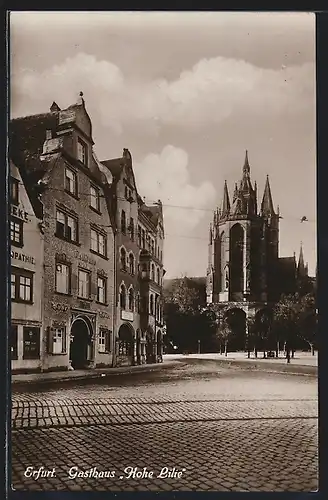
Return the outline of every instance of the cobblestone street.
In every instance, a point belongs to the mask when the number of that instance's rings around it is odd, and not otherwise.
[[[172,490],[261,491],[313,491],[317,489],[318,453],[317,430],[317,377],[265,373],[218,368],[213,361],[202,363],[190,363],[162,371],[93,380],[88,382],[48,386],[38,390],[31,385],[22,392],[14,388],[12,414],[12,481],[14,489],[53,490],[167,491]],[[46,471],[56,471],[47,477],[34,477],[25,469],[32,466],[36,472],[42,465]]]

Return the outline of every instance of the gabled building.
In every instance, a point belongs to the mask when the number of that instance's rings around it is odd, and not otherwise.
[[[213,220],[210,226],[206,292],[208,304],[214,304],[220,317],[220,310],[234,312],[239,338],[235,347],[244,348],[249,320],[258,318],[262,315],[270,314],[271,306],[278,300],[282,293],[295,293],[298,277],[307,273],[302,251],[297,265],[295,256],[279,258],[279,209],[275,210],[269,179],[267,175],[262,201],[258,209],[257,185],[251,181],[250,168],[247,150],[240,182],[236,183],[231,203],[226,181],[223,190],[223,198],[221,207],[214,212]]]
[[[45,346],[42,364],[43,369],[48,370],[102,366],[111,366],[114,360],[115,296],[115,219],[110,200],[112,177],[109,171],[99,163],[93,150],[92,124],[86,109],[82,92],[76,103],[63,110],[54,102],[47,113],[20,118],[10,121],[10,145],[11,157],[21,173],[30,196],[40,204],[44,240],[43,329],[42,341]]]
[[[41,371],[43,367],[43,358],[45,354],[43,321],[43,298],[44,288],[43,275],[44,241],[42,221],[42,206],[38,200],[31,197],[26,188],[19,170],[14,163],[10,160],[10,231],[11,253],[11,325],[9,339],[11,347],[12,367],[13,371],[25,371],[30,370]]]
[[[116,245],[116,364],[123,365],[142,364],[148,362],[155,362],[162,359],[163,311],[162,291],[164,270],[163,265],[164,226],[161,202],[153,206],[147,206],[143,201],[138,193],[134,173],[131,153],[124,148],[122,157],[102,161],[103,166],[111,172],[113,179],[111,190],[112,207],[115,214],[117,230]]]

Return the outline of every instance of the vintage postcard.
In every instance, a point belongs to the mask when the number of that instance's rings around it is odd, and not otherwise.
[[[317,283],[316,228],[315,17],[313,13],[225,12],[32,12],[10,12],[10,101],[9,134],[11,301],[10,345],[11,349],[11,488],[17,491],[119,491],[312,492],[318,490]]]

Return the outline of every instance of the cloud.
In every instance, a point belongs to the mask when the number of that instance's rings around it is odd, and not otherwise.
[[[164,209],[165,227],[167,232],[173,234],[181,233],[184,234],[190,233],[202,219],[207,209],[213,205],[216,193],[212,183],[205,181],[198,185],[193,185],[191,182],[188,169],[188,155],[186,151],[171,145],[166,145],[159,154],[153,153],[149,154],[139,162],[134,161],[134,167],[138,189],[146,199],[146,203],[150,204],[155,202],[159,199],[162,201]]]
[[[102,126],[110,127],[117,133],[121,133],[126,125],[144,126],[146,130],[153,130],[163,125],[187,128],[200,128],[212,123],[220,123],[235,112],[256,115],[269,115],[272,120],[281,115],[291,114],[296,115],[313,106],[315,91],[315,75],[314,64],[308,63],[298,66],[285,67],[279,70],[265,69],[253,65],[245,61],[221,57],[202,59],[190,69],[182,72],[177,79],[170,81],[164,78],[148,81],[143,80],[142,69],[135,68],[136,77],[127,79],[117,65],[105,60],[99,60],[94,56],[83,53],[79,54],[41,72],[21,70],[13,74],[12,82],[13,94],[13,113],[17,115],[35,112],[35,106],[40,111],[46,110],[54,99],[59,105],[66,106],[74,102],[79,91],[83,89],[89,111],[99,116]],[[29,110],[26,98],[33,99],[33,110]]]
[[[206,264],[206,241],[195,238],[195,229],[204,217],[208,216],[208,211],[213,205],[216,196],[216,192],[212,184],[206,180],[195,186],[191,181],[188,169],[188,155],[186,151],[172,145],[166,145],[160,153],[151,153],[139,161],[134,161],[134,168],[138,190],[145,198],[146,203],[151,204],[159,199],[163,202],[165,234],[164,263],[169,262],[169,276],[178,275],[194,268],[203,275]],[[195,265],[195,255],[199,257],[204,254],[200,260],[200,265]],[[195,254],[195,244],[198,250]]]

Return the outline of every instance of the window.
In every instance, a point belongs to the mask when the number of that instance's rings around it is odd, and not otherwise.
[[[120,252],[120,256],[121,270],[126,271],[126,252],[124,248],[121,248]]]
[[[128,299],[129,303],[129,309],[130,311],[134,311],[134,293],[133,288],[130,288],[129,291],[129,295]]]
[[[90,272],[79,269],[78,272],[78,296],[82,298],[90,298]]]
[[[107,243],[106,236],[103,234],[93,229],[91,229],[91,251],[92,251],[98,254],[106,257],[107,251]]]
[[[138,246],[141,247],[141,228],[138,224]]]
[[[120,308],[124,310],[126,309],[126,290],[124,285],[122,284],[120,288]]]
[[[19,201],[19,180],[15,178],[11,177],[10,182],[10,202],[15,205],[18,205]]]
[[[71,268],[69,265],[58,263],[56,263],[56,287],[55,285],[56,292],[65,294],[69,294],[70,292],[70,286]]]
[[[158,268],[157,271],[157,283],[160,284],[160,272]]]
[[[32,303],[33,299],[33,273],[25,270],[16,268],[12,268],[11,275],[11,300],[18,302],[27,302]]]
[[[11,328],[10,334],[11,354],[11,359],[16,360],[18,359],[18,326],[16,325],[12,325]]]
[[[12,218],[10,222],[10,226],[11,244],[15,246],[22,247],[23,245],[23,221],[20,220],[15,218]]]
[[[87,165],[87,147],[85,143],[79,138],[78,137],[77,152],[78,160],[84,164],[85,165]]]
[[[100,329],[99,331],[98,344],[98,351],[101,353],[105,353],[110,352],[111,348],[110,350],[111,331],[106,329]]]
[[[62,354],[66,352],[66,331],[65,327],[58,327],[60,328],[55,328],[53,329],[52,340],[52,354]]]
[[[40,328],[32,327],[23,327],[23,359],[39,359],[40,355]]]
[[[131,252],[129,255],[129,272],[132,276],[133,275],[135,271],[134,260],[134,256]]]
[[[73,242],[78,242],[78,223],[76,219],[70,216],[57,208],[56,215],[56,236],[67,240]]]
[[[75,172],[74,172],[70,169],[66,167],[65,170],[65,190],[69,193],[75,196],[77,196],[78,192],[77,187],[77,176]]]
[[[153,263],[151,266],[151,278],[154,282],[155,280],[155,267]]]
[[[130,219],[130,227],[129,225],[131,240],[134,241],[134,221],[132,217]]]
[[[142,248],[145,249],[145,230],[142,230]]]
[[[100,212],[100,196],[99,189],[91,185],[90,188],[90,206],[95,210],[99,212]]]
[[[126,215],[124,210],[122,210],[121,215],[121,232],[125,234],[126,232]]]
[[[140,313],[140,295],[138,292],[136,299],[136,307],[137,313]]]
[[[98,276],[97,279],[97,301],[104,304],[106,303],[107,287],[107,279],[103,277]]]
[[[152,295],[150,295],[150,314],[153,315],[154,313],[154,296]]]

